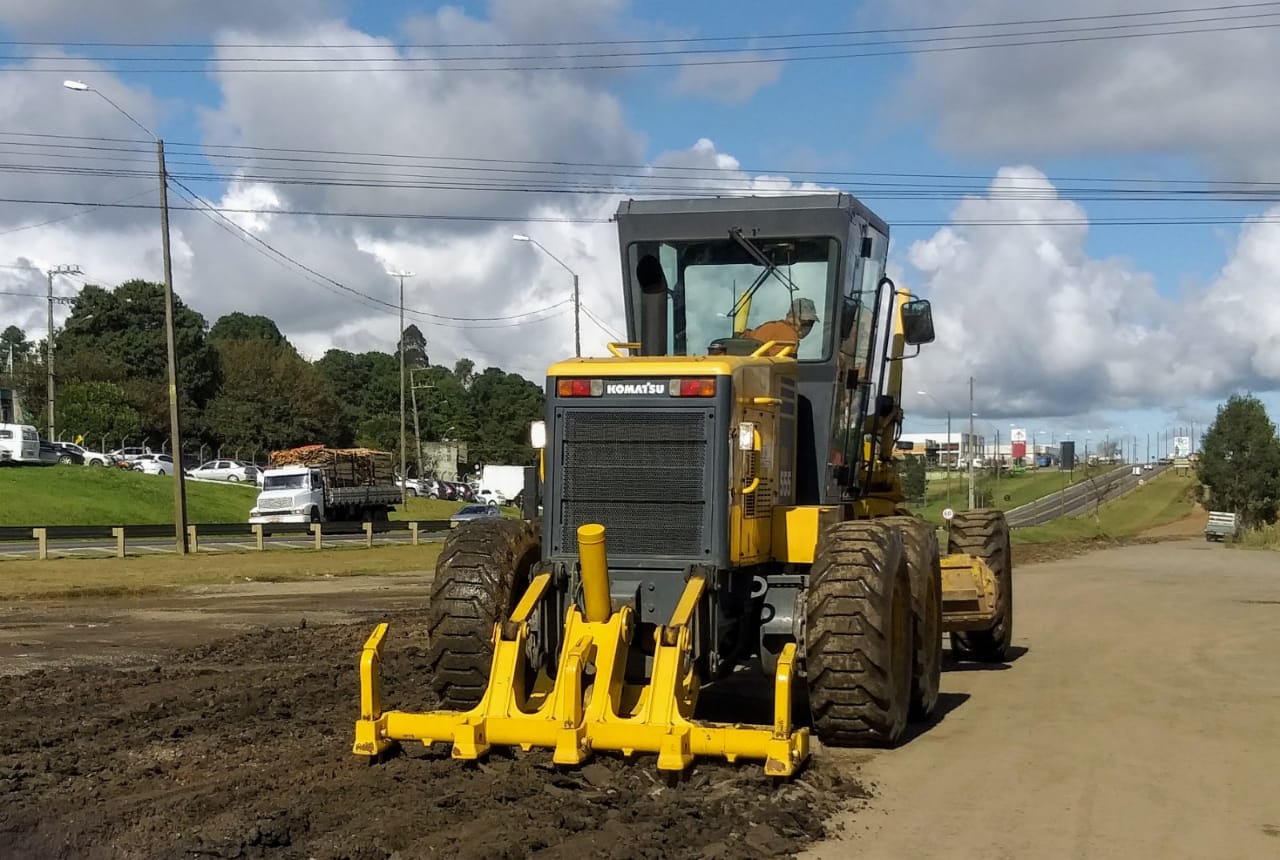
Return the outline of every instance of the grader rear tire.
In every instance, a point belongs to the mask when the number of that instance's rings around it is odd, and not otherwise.
[[[956,657],[986,663],[999,663],[1005,660],[1012,640],[1013,618],[1013,588],[1010,531],[1004,514],[1001,510],[982,509],[956,513],[951,521],[948,553],[965,553],[982,559],[995,573],[997,582],[996,613],[992,627],[986,630],[955,632],[951,634],[952,651]]]
[[[540,559],[540,546],[534,527],[520,520],[502,520],[472,522],[450,532],[438,562],[428,608],[427,627],[428,640],[427,657],[432,672],[428,687],[445,709],[466,710],[478,704],[488,683],[493,653],[492,638],[495,624],[507,618],[529,583],[529,571]]]
[[[898,529],[874,522],[842,522],[827,528],[820,537],[806,595],[805,669],[814,732],[823,743],[833,746],[892,746],[902,738],[907,724],[911,690],[912,649],[910,585],[902,536]]]
[[[914,653],[910,717],[923,720],[933,714],[938,702],[942,661],[941,638],[942,612],[940,551],[934,526],[925,520],[910,516],[896,516],[878,521],[898,527],[902,533],[910,580],[914,637]]]

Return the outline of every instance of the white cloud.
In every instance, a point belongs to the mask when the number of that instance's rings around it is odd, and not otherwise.
[[[1204,290],[1178,302],[1158,294],[1153,277],[1120,258],[1094,259],[1086,251],[1087,228],[1083,223],[1055,224],[1051,221],[1085,222],[1087,214],[1077,203],[1055,197],[1054,188],[1039,170],[1022,167],[1001,170],[985,196],[967,199],[955,207],[952,224],[913,244],[896,258],[903,283],[933,301],[937,338],[913,364],[913,380],[958,415],[968,413],[968,377],[975,377],[979,412],[988,417],[1082,416],[1102,410],[1192,410],[1203,399],[1220,399],[1241,387],[1280,391],[1280,361],[1276,360],[1280,316],[1265,287],[1280,277],[1280,224],[1258,224],[1245,229],[1222,273]],[[913,414],[936,415],[937,404],[907,393]],[[1013,183],[1037,190],[1039,199],[1010,199],[1004,188]],[[980,222],[1027,221],[1015,227],[984,226]]]
[[[1247,26],[1252,22],[1204,22],[1205,18],[1246,13],[1242,11],[1179,16],[1202,21],[1183,29],[1235,26],[1231,31],[953,51],[919,54],[910,58],[910,73],[888,102],[893,113],[936,121],[940,143],[953,152],[1021,158],[1098,153],[1188,156],[1201,159],[1219,174],[1267,176],[1280,168],[1280,155],[1273,143],[1280,131],[1280,114],[1263,108],[1280,85],[1280,29]],[[905,0],[885,7],[876,22],[901,26],[1020,20],[1042,16],[1018,0]],[[1153,10],[1151,3],[1135,1],[1081,0],[1071,6],[1071,16],[1104,15]],[[1023,27],[1017,31],[1126,25],[1138,21],[1173,21],[1166,17]],[[1081,36],[1115,36],[1130,30],[1094,30]],[[1026,37],[1030,41],[1063,38],[1049,34]]]

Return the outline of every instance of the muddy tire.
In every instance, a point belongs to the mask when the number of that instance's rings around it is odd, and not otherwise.
[[[427,687],[443,708],[465,710],[478,704],[487,686],[493,654],[492,638],[495,624],[507,618],[527,586],[530,570],[540,559],[540,547],[535,530],[528,524],[514,519],[468,523],[450,532],[437,564],[427,615],[427,659],[432,675]]]
[[[833,746],[892,746],[901,739],[907,724],[911,690],[912,663],[910,586],[902,537],[899,529],[873,522],[846,522],[833,525],[821,533],[806,594],[805,669],[814,734],[825,744]]]
[[[912,719],[928,718],[936,709],[940,689],[942,654],[941,642],[942,638],[941,555],[934,526],[922,519],[908,515],[879,520],[884,523],[898,527],[902,534],[910,581],[913,628],[913,661],[910,715]]]
[[[1010,533],[1004,513],[998,510],[979,509],[970,511],[957,512],[951,521],[948,553],[965,553],[982,559],[995,573],[997,582],[996,605],[996,616],[992,627],[986,630],[955,632],[951,634],[952,651],[956,657],[986,663],[999,663],[1005,660],[1012,640],[1013,618],[1013,587]]]

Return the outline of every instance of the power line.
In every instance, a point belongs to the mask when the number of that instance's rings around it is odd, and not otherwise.
[[[903,47],[881,50],[772,57],[740,56],[717,59],[695,59],[652,62],[620,62],[532,65],[442,65],[438,63],[485,58],[362,58],[359,63],[396,63],[389,66],[332,66],[333,60],[321,61],[324,65],[302,68],[259,67],[233,68],[224,64],[234,62],[289,62],[278,58],[207,58],[202,62],[218,64],[212,71],[222,74],[299,74],[402,71],[407,72],[521,72],[544,71],[607,71],[719,66],[754,65],[764,63],[825,61],[1021,47],[1032,47],[1130,39],[1280,28],[1280,23],[1253,23],[1134,32],[1068,36],[1064,34],[1083,32],[1089,28],[1058,31],[1056,38],[1026,39],[1020,34],[997,34],[972,38],[1014,39],[1007,41],[924,47]],[[102,67],[98,58],[59,58],[93,65],[24,68],[8,67],[2,70],[11,73],[60,73],[75,74]],[[212,69],[203,65],[188,67],[131,67],[116,70],[135,74],[208,74]],[[1219,25],[1250,18],[1275,17],[1270,15],[1228,17],[1217,19]],[[898,44],[909,45],[938,39],[901,40]],[[751,49],[745,49],[738,54],[752,54]]]
[[[348,49],[378,47],[401,49],[546,47],[574,47],[661,44],[690,44],[732,41],[763,41],[920,32],[938,32],[962,29],[977,29],[1141,18],[1205,12],[1275,7],[1277,2],[1254,2],[1133,12],[960,24],[783,33],[603,40],[549,41],[504,41],[461,43],[406,43],[378,46],[367,43],[336,43],[332,44],[298,43],[164,42],[48,41],[0,40],[0,45],[15,46],[98,48],[132,47],[141,48],[197,49],[237,48],[276,49],[301,48]]]
[[[266,249],[270,253],[323,282],[363,300],[386,309],[400,311],[399,305],[348,286],[324,274],[288,255],[227,217],[180,181],[172,180],[180,189],[179,193],[190,202],[201,204],[193,208],[206,213],[212,213],[249,239]],[[482,328],[491,326],[452,326],[448,323],[499,322],[509,322],[517,324],[521,321],[533,321],[531,318],[566,305],[569,300],[565,300],[543,308],[511,315],[488,317],[468,317],[445,315],[414,309],[405,309],[405,313],[420,317],[424,323],[442,325],[449,327],[463,327]]]

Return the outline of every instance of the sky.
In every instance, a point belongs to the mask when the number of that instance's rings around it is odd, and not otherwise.
[[[1163,432],[1204,428],[1231,393],[1253,393],[1280,417],[1280,112],[1267,108],[1280,80],[1280,3],[1174,0],[1080,0],[1068,7],[1042,0],[899,0],[893,4],[551,0],[496,0],[450,4],[332,0],[131,0],[127,17],[96,0],[0,1],[0,327],[16,323],[34,340],[45,334],[47,271],[75,264],[82,274],[55,277],[55,294],[70,298],[85,282],[110,286],[133,277],[162,280],[154,138],[164,138],[169,174],[175,291],[210,322],[231,311],[266,314],[311,359],[330,349],[395,349],[399,282],[387,272],[404,271],[406,319],[424,330],[433,364],[465,357],[541,380],[547,365],[573,353],[570,269],[581,277],[583,354],[598,355],[624,330],[616,229],[608,220],[620,200],[643,193],[772,193],[837,188],[854,193],[891,225],[890,275],[933,304],[938,337],[908,367],[906,432],[938,432],[973,419],[983,436],[1024,427],[1037,439],[1132,437],[1139,447]],[[89,84],[88,93],[63,88],[68,78]]]

